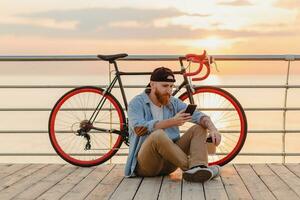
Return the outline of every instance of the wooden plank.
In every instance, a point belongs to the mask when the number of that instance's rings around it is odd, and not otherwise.
[[[0,199],[10,199],[22,192],[35,183],[52,173],[62,166],[63,165],[57,165],[51,164],[53,165],[48,165],[45,167],[37,171],[30,175],[7,188],[1,191],[0,192]]]
[[[182,199],[197,200],[205,199],[204,191],[202,183],[196,183],[190,182],[183,180],[182,181]]]
[[[163,178],[163,176],[160,176],[156,177],[145,177],[142,182],[134,198],[134,199],[139,200],[139,199],[148,200],[153,200],[158,198],[158,196],[162,182]]]
[[[54,185],[60,181],[65,177],[76,169],[76,167],[69,165],[64,165],[63,167],[48,176],[37,183],[33,185],[29,188],[23,192],[18,195],[19,196],[14,197],[15,200],[29,200],[34,199],[41,195],[42,194]]]
[[[112,195],[110,199],[111,200],[117,200],[121,199],[124,200],[129,200],[133,199],[135,194],[139,187],[141,183],[142,179],[141,177],[136,177],[132,178],[124,178],[120,184]]]
[[[33,165],[29,165],[13,174],[12,174],[1,179],[0,180],[0,190],[2,190],[8,188],[12,185],[26,177],[30,176],[32,174],[37,171],[46,166],[45,164],[31,164]]]
[[[274,194],[277,199],[282,199],[286,200],[288,196],[288,198],[289,200],[294,199],[299,199],[296,193],[293,191],[275,174],[273,172],[266,164],[254,164],[256,165],[252,165],[252,167],[258,175],[267,186],[272,193]]]
[[[55,185],[39,197],[36,199],[45,199],[54,200],[59,199],[63,196],[70,190],[90,173],[94,168],[77,168],[77,169],[67,176],[61,181]]]
[[[7,164],[5,165],[1,165],[0,170],[0,179],[1,179],[14,173],[20,170],[21,170],[26,167],[30,165],[28,164],[10,164],[12,165]]]
[[[95,188],[87,197],[86,199],[89,200],[93,199],[94,200],[103,200],[108,199],[118,186],[123,179],[124,177],[124,165],[116,165],[109,173]]]
[[[103,165],[98,167],[93,171],[71,190],[62,198],[60,199],[65,200],[71,200],[84,199],[95,187],[108,173],[113,167],[115,165]]]
[[[300,200],[300,178],[293,173],[284,166],[281,164],[268,164],[268,165],[272,170],[275,173],[293,190],[298,196]]]
[[[207,200],[227,200],[228,198],[225,188],[220,177],[217,177],[209,181],[204,183],[204,188],[205,196]],[[202,194],[198,194],[201,195],[202,197]]]
[[[300,163],[296,164],[297,163],[288,163],[290,164],[285,164],[286,167],[292,172],[300,178]]]
[[[264,183],[258,176],[253,169],[249,164],[236,164],[235,167],[237,171],[243,180],[244,183],[254,199],[276,199],[272,193]]]
[[[162,185],[161,188],[159,195],[159,200],[171,200],[169,199],[176,200],[180,200],[181,198],[181,189],[182,179],[172,179],[171,176],[165,176],[163,179]]]
[[[229,199],[252,199],[252,198],[249,192],[243,182],[241,178],[238,174],[233,165],[227,165],[222,168],[221,178],[224,184]]]
[[[2,173],[7,170],[7,168],[11,167],[13,164],[9,164],[5,163],[6,164],[0,163],[0,177]]]

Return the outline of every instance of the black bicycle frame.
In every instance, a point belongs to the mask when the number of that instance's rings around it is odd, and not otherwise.
[[[113,89],[116,82],[118,82],[122,96],[126,111],[128,110],[128,104],[123,85],[121,78],[122,75],[151,75],[152,72],[123,72],[119,71],[117,64],[115,61],[110,62],[113,64],[116,72],[115,71],[115,76],[111,83],[110,84],[104,91],[103,96],[97,106],[95,110],[89,120],[91,124],[94,122],[102,107],[105,102],[105,94],[110,94],[111,90]],[[189,100],[191,104],[194,104],[194,100],[192,94],[192,86],[189,84],[187,76],[185,74],[186,70],[183,65],[183,61],[186,57],[180,57],[179,59],[181,67],[181,71],[175,71],[172,73],[176,74],[180,74],[182,75],[184,79],[182,83],[179,86],[172,94],[172,96],[174,96],[184,87],[186,88],[188,95]],[[102,131],[107,131],[109,130],[93,127],[94,129]],[[119,134],[120,131],[114,130],[110,130],[110,132],[113,132]]]

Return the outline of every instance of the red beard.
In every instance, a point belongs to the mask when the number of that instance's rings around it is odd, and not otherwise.
[[[166,105],[168,104],[170,99],[170,95],[168,94],[162,94],[158,91],[156,89],[155,94],[155,95],[157,99],[162,105]]]

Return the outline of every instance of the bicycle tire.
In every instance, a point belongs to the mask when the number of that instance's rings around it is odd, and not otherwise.
[[[91,148],[94,146],[99,147],[99,149],[94,148],[87,151],[88,149],[84,150],[85,154],[81,151],[84,143],[85,147],[89,146],[84,142],[88,141],[84,137],[76,135],[75,130],[77,126],[81,126],[81,123],[88,119],[87,115],[91,113],[96,107],[97,101],[104,96],[106,103],[103,108],[109,104],[108,112],[111,117],[113,112],[116,117],[114,123],[110,123],[110,127],[113,125],[121,131],[125,128],[122,124],[126,123],[123,109],[117,99],[111,94],[104,94],[104,90],[100,88],[91,86],[85,86],[83,87],[76,88],[66,93],[57,101],[50,114],[48,126],[50,141],[57,154],[63,159],[69,163],[78,166],[85,167],[89,167],[101,164],[105,162],[116,154],[123,142],[123,139],[121,135],[111,133],[107,133],[108,135],[104,135],[105,133],[90,132],[89,135],[91,139]],[[110,140],[110,147],[104,145],[108,137],[115,140],[114,141]],[[98,116],[104,115],[103,118],[107,120],[105,111],[101,110]],[[95,121],[103,126],[109,123],[105,121],[101,122],[99,117],[99,121]],[[64,137],[72,137],[69,142],[64,142]],[[93,103],[85,102],[93,98],[95,98]],[[74,103],[78,104],[79,101],[80,106],[73,106]],[[74,144],[75,148],[71,148],[69,147]],[[84,114],[78,113],[84,110]],[[99,141],[100,136],[101,140],[105,139],[105,141]],[[68,116],[68,121],[65,120]],[[96,139],[92,141],[92,138]],[[81,106],[85,108],[80,108]],[[68,125],[69,122],[71,126]]]

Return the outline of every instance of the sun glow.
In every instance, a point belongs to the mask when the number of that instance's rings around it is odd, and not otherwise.
[[[199,40],[193,40],[195,41],[191,42],[191,46],[202,47],[200,48],[211,49],[216,49],[225,47],[230,45],[230,42],[229,42],[218,37],[215,37],[213,36],[208,38]]]
[[[229,49],[232,47],[233,43],[239,41],[235,39],[224,39],[220,37],[216,36],[212,36],[205,38],[201,39],[183,40],[179,41],[175,41],[176,44],[187,46],[191,48],[197,48],[204,49],[212,51],[216,50],[220,51],[222,50]]]

